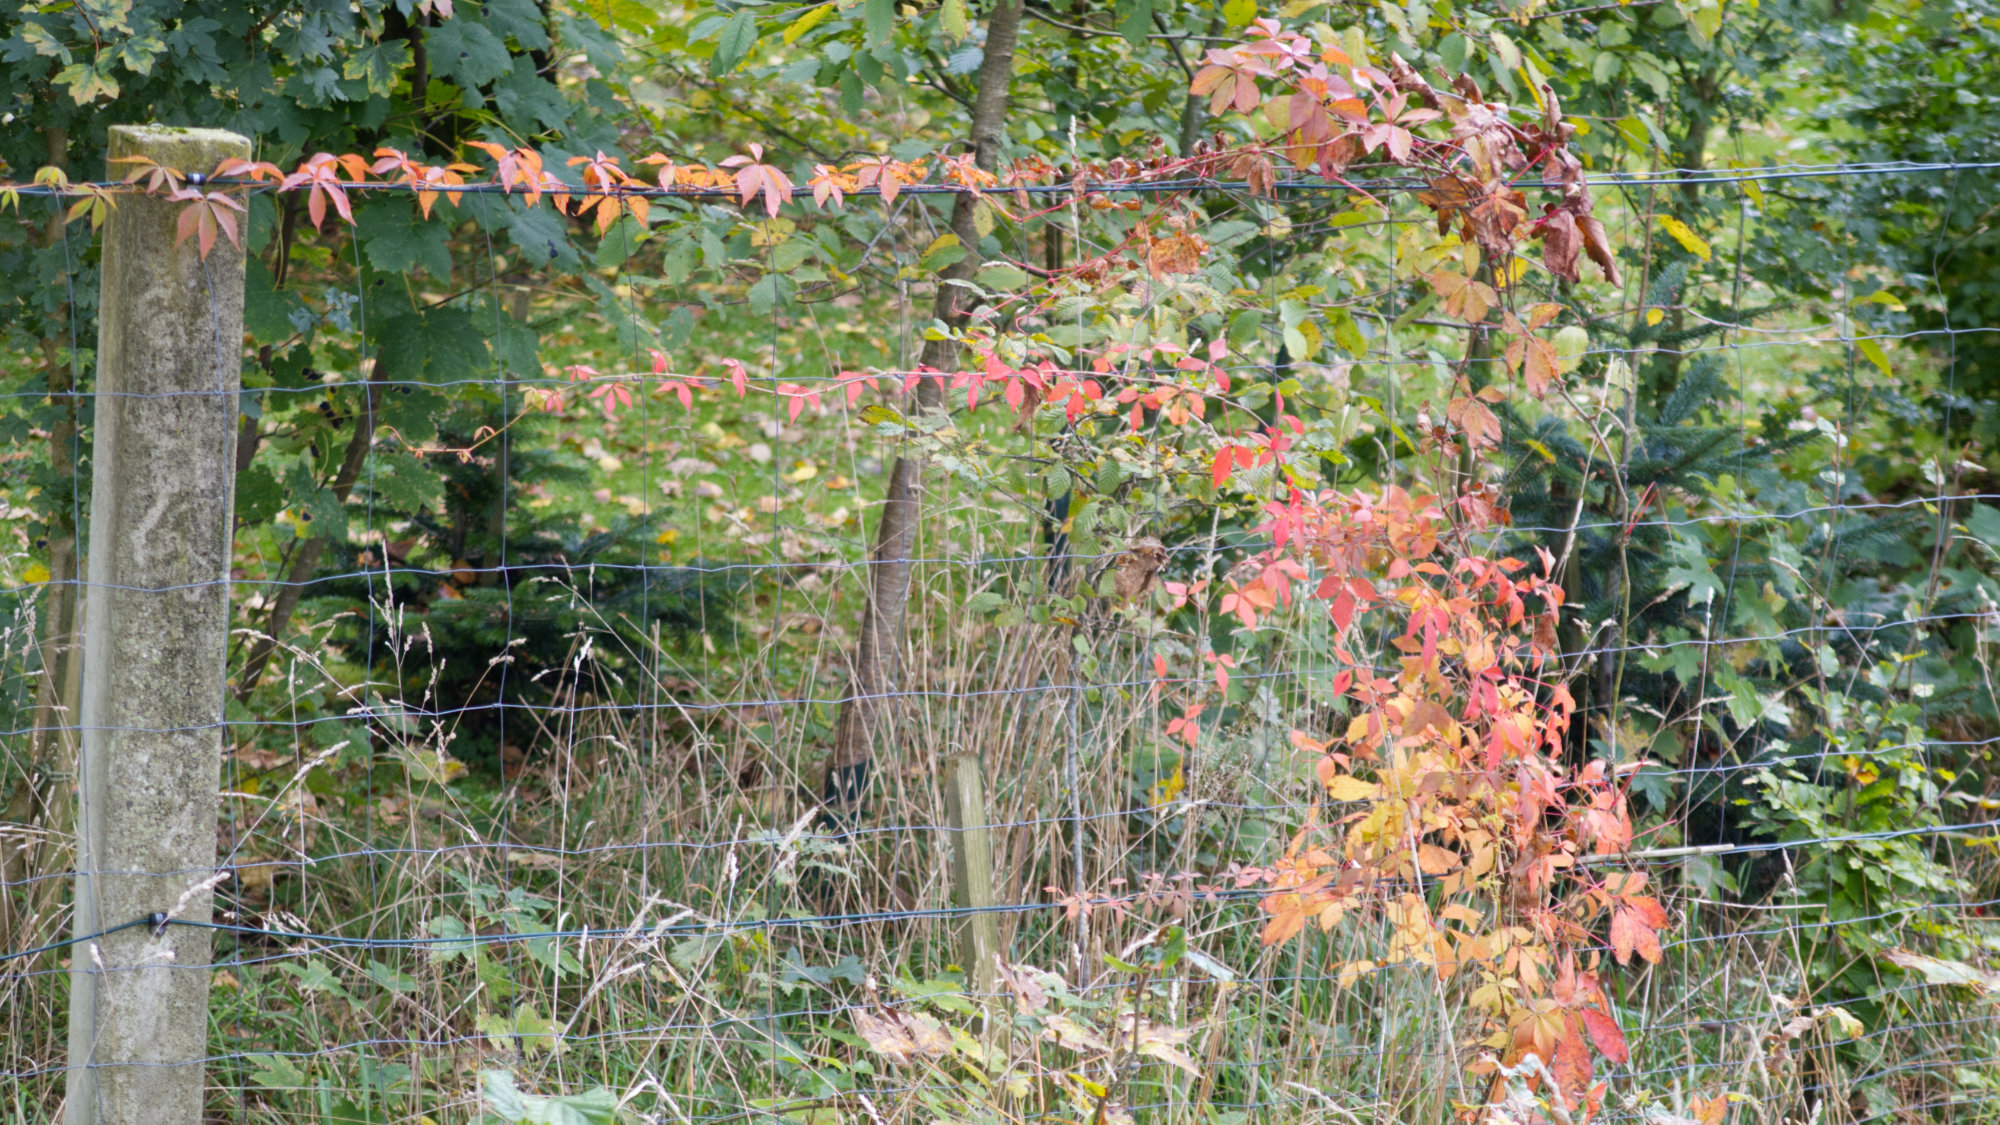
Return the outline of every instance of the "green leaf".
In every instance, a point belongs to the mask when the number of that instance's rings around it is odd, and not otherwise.
[[[284,507],[283,490],[276,478],[267,467],[254,465],[236,476],[234,506],[236,517],[244,525],[253,526],[265,523]]]
[[[276,344],[293,336],[297,331],[292,322],[292,313],[305,307],[296,292],[276,289],[271,272],[260,258],[250,257],[246,263],[244,306],[244,327],[258,343]]]
[[[1705,605],[1723,590],[1722,583],[1710,568],[1704,548],[1698,543],[1684,537],[1677,537],[1669,543],[1668,553],[1675,560],[1665,573],[1665,593],[1686,589],[1689,604],[1693,606]]]
[[[371,453],[369,473],[364,482],[373,496],[378,510],[412,516],[424,508],[440,512],[443,483],[442,476],[405,449],[384,446]]]
[[[347,993],[331,970],[323,963],[315,959],[309,959],[303,963],[291,962],[281,962],[277,968],[296,979],[300,990],[308,993],[321,992],[344,997]]]
[[[252,1067],[250,1077],[253,1082],[268,1089],[302,1089],[307,1077],[304,1072],[293,1059],[281,1054],[260,1054],[247,1056]]]
[[[1228,0],[1223,6],[1223,16],[1228,25],[1233,28],[1240,28],[1248,25],[1257,13],[1257,0]]]
[[[864,18],[866,41],[869,46],[878,48],[887,45],[893,33],[894,0],[864,0]]]
[[[458,85],[465,88],[481,87],[511,72],[512,61],[504,42],[484,25],[460,15],[428,29],[425,40],[428,55],[435,73],[449,76]]]
[[[941,234],[927,246],[920,261],[920,267],[927,270],[937,270],[942,269],[966,257],[966,252],[957,235],[950,233]]]
[[[364,46],[347,57],[341,73],[348,79],[363,82],[370,93],[382,97],[390,97],[401,70],[407,65],[409,45],[405,40],[398,39]]]
[[[1000,293],[1008,293],[1024,288],[1029,282],[1029,275],[1019,267],[1008,263],[993,263],[982,266],[976,275],[979,284],[990,291]]]
[[[531,59],[525,55],[514,58],[511,74],[493,84],[493,103],[509,122],[532,122],[542,129],[557,130],[568,122],[572,108],[554,84],[538,75]]]
[[[509,212],[509,239],[535,269],[575,270],[581,263],[581,258],[570,244],[565,219],[546,204],[529,209],[523,200],[515,200],[515,209]]]
[[[1127,10],[1124,3],[1118,6],[1124,11],[1117,25],[1119,34],[1126,40],[1127,44],[1135,49],[1142,48],[1152,28],[1152,0],[1124,0],[1131,6]]]
[[[1341,350],[1350,356],[1358,358],[1365,355],[1368,349],[1368,342],[1349,309],[1337,307],[1328,311],[1326,318],[1336,344]]]
[[[397,198],[359,209],[356,214],[357,232],[362,241],[370,265],[387,274],[407,274],[420,267],[438,282],[448,282],[452,272],[452,261],[448,242],[449,230],[442,220],[425,220],[407,198]]]
[[[1462,72],[1468,57],[1468,43],[1465,37],[1456,30],[1445,36],[1438,44],[1437,49],[1440,61],[1448,75],[1455,75]]]
[[[969,18],[966,6],[966,0],[943,0],[940,10],[940,23],[947,36],[954,41],[963,40],[969,32]]]
[[[756,43],[759,34],[754,12],[746,8],[736,13],[723,28],[719,36],[715,52],[710,61],[709,72],[711,77],[718,78],[724,76],[736,67]]]
[[[791,238],[775,247],[771,255],[771,268],[780,272],[790,272],[805,262],[815,251],[816,245],[804,238]]]
[[[541,50],[550,44],[542,12],[535,0],[486,0],[483,12],[487,26],[495,34],[503,38],[512,38],[523,51]]]
[[[546,1096],[526,1094],[519,1091],[511,1074],[504,1071],[484,1071],[481,1076],[481,1094],[488,1110],[505,1122],[526,1125],[615,1125],[619,1099],[609,1090],[599,1086],[581,1094]]]
[[[517,1049],[524,1054],[551,1053],[561,1050],[560,1031],[551,1019],[541,1016],[532,1004],[523,1003],[510,1017],[484,1012],[476,1017],[475,1026],[495,1047],[512,1052]]]

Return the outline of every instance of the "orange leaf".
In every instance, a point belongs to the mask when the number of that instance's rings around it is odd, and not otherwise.
[[[1599,1053],[1614,1064],[1626,1063],[1629,1054],[1626,1040],[1622,1031],[1611,1017],[1593,1008],[1586,1008],[1581,1013],[1586,1028]]]

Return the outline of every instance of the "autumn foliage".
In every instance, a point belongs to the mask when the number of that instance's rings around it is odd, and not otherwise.
[[[1333,693],[1344,722],[1292,733],[1294,745],[1315,755],[1326,804],[1276,864],[1245,876],[1266,891],[1264,942],[1275,946],[1358,915],[1380,915],[1391,936],[1376,956],[1337,966],[1343,983],[1388,966],[1416,966],[1463,990],[1480,1023],[1459,1044],[1472,1071],[1491,1074],[1535,1056],[1577,1122],[1601,1100],[1595,1060],[1624,1061],[1627,1047],[1602,984],[1610,962],[1659,961],[1666,914],[1641,873],[1620,869],[1634,833],[1617,769],[1569,757],[1574,706],[1554,649],[1564,599],[1556,557],[1492,557],[1480,548],[1506,516],[1451,460],[1495,447],[1502,427],[1493,407],[1518,391],[1535,400],[1562,391],[1561,304],[1519,300],[1524,244],[1539,243],[1541,266],[1571,284],[1586,259],[1610,282],[1619,275],[1554,92],[1543,86],[1528,114],[1486,100],[1468,76],[1433,86],[1401,59],[1357,63],[1338,42],[1258,19],[1241,45],[1209,51],[1190,88],[1215,115],[1247,115],[1246,144],[1219,132],[1187,154],[1060,168],[1033,154],[991,174],[963,154],[907,162],[881,155],[816,167],[807,182],[816,208],[841,208],[862,191],[892,203],[907,190],[953,191],[978,197],[995,223],[1064,209],[1144,211],[1116,241],[1007,292],[986,292],[963,332],[957,370],[841,371],[821,385],[757,384],[740,358],[712,376],[678,371],[656,350],[647,373],[609,374],[575,363],[565,384],[528,389],[526,410],[562,411],[576,393],[613,418],[648,390],[691,409],[696,392],[727,385],[740,400],[755,390],[782,398],[790,419],[874,392],[903,395],[933,380],[952,410],[1002,406],[1026,433],[1045,409],[1069,426],[1092,414],[1162,452],[1163,464],[1263,513],[1268,545],[1216,584],[1161,582],[1175,608],[1214,596],[1221,613],[1252,635],[1290,613],[1324,613],[1338,635]],[[1170,192],[1114,200],[1115,188],[1165,180],[1233,181],[1266,196],[1294,177],[1340,182],[1364,158],[1409,170],[1446,246],[1420,273],[1469,342],[1446,403],[1420,414],[1417,448],[1431,484],[1366,493],[1313,489],[1291,461],[1305,427],[1276,394],[1262,417],[1235,400],[1223,340],[1121,342],[1084,355],[1035,342],[1033,328],[1071,286],[1096,287],[1197,272],[1208,249],[1196,210]],[[254,189],[305,193],[308,220],[354,222],[349,193],[367,185],[408,191],[427,216],[437,197],[498,191],[606,232],[625,215],[648,225],[652,200],[681,193],[728,197],[756,223],[799,203],[793,181],[759,142],[715,165],[599,151],[567,160],[580,183],[556,177],[533,148],[469,142],[491,165],[425,163],[397,150],[310,156],[292,171],[237,160],[210,173],[204,192],[182,171],[141,166],[120,189],[158,191],[187,206],[181,232],[207,255],[219,236],[238,241],[237,196]],[[1206,702],[1186,699],[1166,736],[1196,744]],[[1201,678],[1226,695],[1235,657],[1205,652]],[[1511,385],[1469,361],[1489,341]],[[99,217],[104,188],[72,213]],[[1363,640],[1387,632],[1386,655]]]

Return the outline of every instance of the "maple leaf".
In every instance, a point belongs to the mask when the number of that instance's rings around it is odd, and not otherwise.
[[[808,182],[812,188],[815,205],[825,210],[830,199],[834,208],[843,208],[846,192],[858,186],[854,178],[827,164],[817,164],[814,168],[814,175]]]
[[[850,166],[856,171],[856,182],[859,188],[877,187],[885,204],[893,204],[903,184],[908,181],[908,167],[889,155],[879,155]]]
[[[321,229],[328,201],[342,219],[352,225],[353,221],[350,204],[343,186],[342,172],[346,172],[348,180],[357,182],[365,179],[369,168],[364,157],[351,153],[337,157],[330,153],[320,152],[310,157],[280,183],[280,191],[308,190],[308,214],[316,229]]]
[[[1444,298],[1446,312],[1475,325],[1484,321],[1488,312],[1499,301],[1493,287],[1468,276],[1440,270],[1428,275],[1428,279],[1440,297]]]
[[[218,231],[227,236],[231,244],[240,248],[236,216],[245,210],[241,203],[221,192],[205,193],[194,187],[183,187],[169,196],[169,201],[187,203],[177,217],[177,246],[192,236],[196,238],[200,257],[205,260],[215,245]]]
[[[487,154],[496,161],[496,178],[506,192],[510,193],[519,188],[523,189],[528,207],[537,206],[547,182],[547,175],[540,154],[528,148],[509,149],[491,142],[472,141],[467,143]]]
[[[753,199],[762,194],[767,215],[775,218],[782,204],[790,202],[793,196],[793,185],[787,176],[774,165],[763,163],[763,145],[753,142],[748,145],[749,155],[739,154],[720,161],[722,167],[734,169],[734,183],[740,195],[740,206],[748,207]]]
[[[114,159],[111,163],[125,163],[135,165],[124,177],[124,183],[134,183],[145,182],[145,190],[152,193],[177,192],[186,178],[185,173],[161,164],[141,154]]]
[[[1447,419],[1465,433],[1474,448],[1494,448],[1498,446],[1502,432],[1500,420],[1478,396],[1460,395],[1450,400],[1447,407]]]
[[[1610,930],[1610,941],[1619,964],[1627,965],[1635,952],[1649,963],[1657,964],[1663,959],[1663,950],[1656,932],[1667,924],[1667,915],[1658,900],[1648,896],[1621,895],[1613,909]]]
[[[1258,105],[1262,95],[1255,81],[1255,71],[1263,69],[1261,64],[1245,59],[1236,48],[1211,49],[1207,55],[1208,62],[1195,74],[1189,91],[1196,96],[1209,96],[1209,114],[1219,116],[1232,107],[1242,113],[1248,113]]]

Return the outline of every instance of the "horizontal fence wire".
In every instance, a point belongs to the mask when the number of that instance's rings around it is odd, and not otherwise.
[[[848,386],[907,406],[906,381],[956,378],[911,363],[928,316],[903,281],[855,283],[894,317],[874,366],[837,359],[834,332],[776,314],[658,375],[621,358],[585,379],[553,362],[503,377],[497,362],[504,286],[543,302],[542,336],[583,339],[590,315],[499,271],[416,307],[495,313],[491,375],[376,379],[384,346],[365,326],[381,300],[340,280],[363,271],[359,239],[320,278],[352,323],[311,322],[341,349],[305,384],[244,390],[248,434],[271,412],[324,400],[336,451],[357,422],[336,397],[404,391],[477,400],[483,421],[421,440],[377,430],[338,502],[350,533],[304,574],[291,569],[310,530],[248,531],[230,576],[157,586],[24,577],[0,675],[7,745],[217,731],[225,755],[220,862],[165,870],[93,867],[90,879],[166,879],[215,891],[212,913],[158,911],[74,933],[61,833],[7,813],[0,864],[0,999],[53,1021],[65,985],[113,937],[202,933],[210,957],[172,966],[213,978],[207,1049],[171,1063],[81,1061],[17,1026],[0,1058],[0,1103],[53,1107],[68,1073],[124,1067],[206,1067],[213,1121],[479,1121],[492,1071],[550,1093],[605,1085],[648,1123],[914,1121],[1011,1082],[1009,1120],[1086,1120],[1094,1087],[1134,1120],[1389,1120],[1427,1096],[1476,1105],[1501,1088],[1465,1069],[1515,1041],[1471,1034],[1464,982],[1398,936],[1397,903],[1439,895],[1435,874],[1414,869],[1373,882],[1352,915],[1281,944],[1259,940],[1291,890],[1263,868],[1394,802],[1330,800],[1290,733],[1337,734],[1355,714],[1329,688],[1341,672],[1396,678],[1395,628],[1376,625],[1355,658],[1327,659],[1325,614],[1288,619],[1269,657],[1216,675],[1232,617],[1211,605],[1185,636],[1144,615],[1153,593],[1001,627],[972,599],[1083,595],[1151,548],[1159,578],[1189,584],[1251,577],[1271,538],[1251,521],[1196,523],[1158,512],[1088,549],[1072,546],[1068,501],[950,481],[907,548],[870,551],[882,477],[920,431],[906,420],[840,445],[812,432],[854,416]],[[1982,1119],[1994,1111],[2000,978],[1978,966],[1999,906],[2000,808],[1982,767],[2000,736],[1941,704],[1991,687],[1936,672],[1947,643],[1983,654],[2000,640],[1984,555],[1944,566],[1950,544],[1982,542],[2000,495],[1975,464],[1874,496],[1844,480],[1777,481],[1761,450],[1816,424],[1797,415],[1750,441],[1744,368],[1768,395],[1816,363],[1851,396],[1874,355],[1984,346],[2000,326],[1894,321],[1894,331],[1816,308],[1746,314],[1737,264],[1730,307],[1627,293],[1607,325],[1662,311],[1717,331],[1720,341],[1584,347],[1578,362],[1725,362],[1738,397],[1701,422],[1734,433],[1735,480],[1617,519],[1585,509],[1485,528],[1476,537],[1540,574],[1534,551],[1590,540],[1656,553],[1695,544],[1715,586],[1676,628],[1587,622],[1549,648],[1533,682],[1605,685],[1579,716],[1576,761],[1619,755],[1624,799],[1654,821],[1626,844],[1573,862],[1608,897],[1639,872],[1672,914],[1643,955],[1597,920],[1564,937],[1622,1040],[1595,1065],[1612,1089],[1597,1120],[1657,1120],[1660,1097],[1769,1098],[1768,1115],[1855,1098],[1840,1121]],[[218,589],[234,604],[232,669],[262,643],[275,671],[200,724],[91,725],[37,708],[45,670],[37,599]],[[1053,209],[1080,194],[1259,200],[1427,190],[1426,181],[1364,168],[1354,181],[1280,180],[1265,192],[1168,168],[1155,179],[995,186]],[[1500,357],[1390,352],[1387,334],[1474,326],[1359,299],[1308,306],[1360,320],[1385,418],[1417,409],[1391,382],[1497,370]],[[2000,163],[1881,162],[1590,174],[1600,193],[1990,172]],[[398,510],[400,460],[497,474],[490,552],[390,548],[399,538],[470,541],[435,510]],[[510,478],[507,461],[550,448],[623,485],[563,497],[592,535],[632,539],[626,556],[583,559],[585,533],[524,548],[553,478]],[[854,623],[885,572],[913,573],[912,637],[892,687],[854,690]],[[817,775],[847,707],[886,715],[867,803],[845,810]],[[584,385],[631,388],[631,404],[586,441],[577,411],[532,432],[520,396]],[[1008,965],[1046,968],[1041,984],[982,989],[957,943],[975,919],[1000,926]],[[1641,700],[1647,730],[1621,726],[1602,694],[1646,663],[1697,669],[1694,681]],[[991,902],[958,902],[952,864],[972,833],[991,840],[1003,887]],[[955,823],[938,772],[947,752],[979,759],[989,810]],[[87,523],[82,470],[68,492],[5,498],[4,521]],[[14,406],[195,399],[214,392],[55,392],[24,382],[0,392]],[[736,190],[570,185],[570,195],[733,202]],[[340,182],[355,194],[520,194],[518,187]],[[1231,717],[1183,739],[1165,723],[1214,688]],[[1889,902],[1883,875],[1927,860],[1953,876]],[[1268,363],[1233,355],[1215,366],[1240,381],[1283,378],[1267,324]],[[884,1028],[938,1028],[953,1047],[883,1047]],[[1166,363],[1078,376],[1143,388],[1172,375]],[[21,750],[7,766],[60,792],[72,778]],[[1921,813],[1870,821],[1854,809],[1905,790]],[[1216,435],[1269,436],[1269,420],[1239,411]],[[780,329],[810,335],[819,359],[781,357]],[[1850,396],[1842,441],[1885,407]],[[979,417],[958,386],[943,396],[953,425]],[[446,621],[458,602],[494,611],[477,629]],[[1810,788],[1840,812],[1787,819]],[[1867,552],[1886,529],[1904,537],[1894,565]],[[1389,471],[1418,447],[1380,432]],[[1957,411],[1956,367],[1945,359],[1938,401]],[[75,197],[77,188],[18,185],[21,197]],[[970,188],[920,182],[898,194],[959,195]],[[471,213],[492,267],[491,212]],[[696,392],[692,408],[654,394],[678,383]],[[1384,213],[1389,236],[1430,217]],[[723,358],[750,370],[733,399]]]

